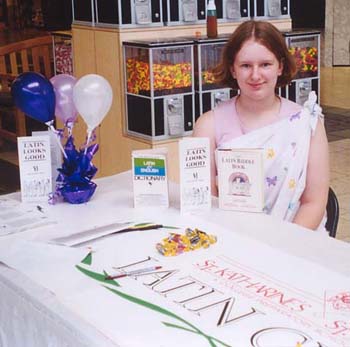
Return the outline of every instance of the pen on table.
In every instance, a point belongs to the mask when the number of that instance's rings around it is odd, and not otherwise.
[[[156,266],[152,267],[149,267],[141,269],[139,269],[123,273],[117,274],[119,275],[106,276],[106,280],[116,279],[125,277],[130,276],[136,275],[148,272],[150,272],[158,270],[162,268],[162,266]]]
[[[119,233],[137,231],[150,230],[163,228],[172,229],[178,229],[178,227],[167,226],[165,225],[159,224],[145,223],[141,223],[143,224],[139,224],[116,231],[115,233]]]

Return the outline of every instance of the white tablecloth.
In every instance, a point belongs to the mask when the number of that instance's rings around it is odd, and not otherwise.
[[[135,347],[144,346],[131,338],[129,345],[127,333],[119,339],[113,328],[99,326],[98,315],[91,317],[91,307],[84,308],[84,300],[90,297],[92,301],[100,291],[85,293],[85,297],[72,293],[68,295],[70,284],[61,287],[59,282],[46,285],[38,280],[40,273],[28,265],[27,270],[19,271],[2,264],[0,268],[0,347],[81,346],[131,346]],[[265,215],[223,211],[216,208],[216,200],[210,213],[198,214],[195,218],[211,226],[216,225],[222,229],[232,231],[232,241],[238,236],[242,243],[257,245],[261,242],[268,252],[269,246],[280,254],[295,260],[295,264],[305,261],[308,267],[312,268],[313,263],[319,272],[324,268],[325,273],[334,273],[334,276],[349,278],[350,270],[350,248],[348,244],[291,224],[282,222]],[[97,180],[98,188],[90,203],[79,205],[72,205],[65,203],[43,206],[44,212],[57,221],[55,225],[34,229],[0,239],[0,253],[2,248],[4,256],[0,256],[0,260],[12,264],[5,255],[21,246],[20,242],[26,241],[43,244],[53,239],[118,221],[140,221],[140,216],[152,218],[158,214],[161,220],[161,212],[133,209],[131,177],[129,172]],[[112,247],[111,243],[117,240],[125,245],[126,253],[135,251],[138,235],[131,233],[106,238],[97,242],[97,249],[104,247]],[[166,213],[180,220],[187,218],[179,216],[178,186],[171,185],[171,207]],[[165,341],[156,341],[153,346],[171,346]],[[162,233],[155,233],[150,236],[153,243]],[[272,260],[261,259],[261,264],[268,263]],[[134,319],[141,324],[145,317]],[[19,193],[10,196],[19,199]],[[37,260],[33,254],[33,265]],[[186,256],[180,256],[182,263]],[[128,316],[127,312],[123,311],[123,315]],[[210,230],[214,235],[216,230]],[[98,304],[94,309],[99,310]]]

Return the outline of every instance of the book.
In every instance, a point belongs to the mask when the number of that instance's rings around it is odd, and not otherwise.
[[[211,188],[210,165],[210,146],[208,138],[185,138],[179,141],[180,182],[180,202],[181,212],[188,212],[202,210],[207,210],[211,208]]]
[[[48,201],[49,192],[52,192],[52,180],[51,161],[50,136],[29,136],[27,137],[18,137],[17,139],[19,160],[20,178],[21,196],[22,202]]]
[[[167,171],[167,151],[164,147],[157,149],[149,149],[132,151],[132,162],[133,184],[134,206],[135,208],[146,207],[169,207],[169,197]]]
[[[227,210],[233,210],[249,212],[262,212],[264,205],[264,181],[263,158],[263,149],[218,149],[216,153],[217,157],[218,182],[219,198],[219,208]]]

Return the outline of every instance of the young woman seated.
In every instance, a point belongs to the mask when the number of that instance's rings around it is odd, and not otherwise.
[[[316,103],[315,93],[310,93],[309,99],[303,107],[276,94],[276,88],[283,87],[290,83],[296,71],[294,59],[289,52],[282,34],[270,23],[263,21],[245,21],[234,31],[224,49],[222,61],[216,70],[217,79],[224,85],[238,91],[238,95],[227,101],[221,103],[212,110],[200,116],[195,125],[193,137],[209,137],[211,148],[212,193],[217,196],[215,150],[219,148],[264,148],[264,183],[265,203],[264,212],[285,220],[290,221],[311,229],[324,229],[326,208],[329,185],[329,169],[328,144],[320,108]]]

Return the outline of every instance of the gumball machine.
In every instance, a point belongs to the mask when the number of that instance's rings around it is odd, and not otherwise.
[[[96,8],[96,26],[103,27],[113,27],[122,28],[146,26],[163,26],[162,9],[161,0],[125,0],[121,1],[116,0],[112,1],[100,0],[95,0]]]
[[[73,18],[73,24],[102,27],[123,28],[128,28],[144,26],[163,26],[162,9],[161,0],[86,0],[72,0]]]
[[[165,25],[178,25],[193,24],[204,23],[206,19],[206,10],[207,0],[162,0],[163,8],[163,13],[164,21]]]
[[[286,18],[290,18],[290,0],[250,0],[250,14],[252,18],[259,19],[273,19]]]
[[[306,101],[311,90],[315,91],[319,97],[320,83],[320,31],[314,30],[298,30],[294,31],[289,31],[283,32],[288,47],[290,52],[294,57],[297,65],[297,73],[289,86],[280,89],[281,96],[285,97],[301,105]]]
[[[215,3],[216,4],[217,16],[219,22],[235,22],[250,19],[250,4],[249,0],[216,0]]]
[[[235,93],[229,88],[224,88],[215,81],[213,70],[220,62],[223,49],[228,39],[228,36],[220,36],[214,39],[209,39],[205,37],[201,38],[195,38],[194,52],[195,80],[195,120],[203,113],[212,109],[221,102],[230,99]]]
[[[52,32],[53,43],[54,61],[55,75],[60,74],[66,74],[73,75],[73,63],[72,40],[72,35],[67,32]]]
[[[147,41],[128,41],[123,43],[126,107],[126,130],[128,134],[151,140],[161,140],[184,136],[192,133],[194,122],[194,97],[193,54],[193,39],[179,39],[177,40]]]

